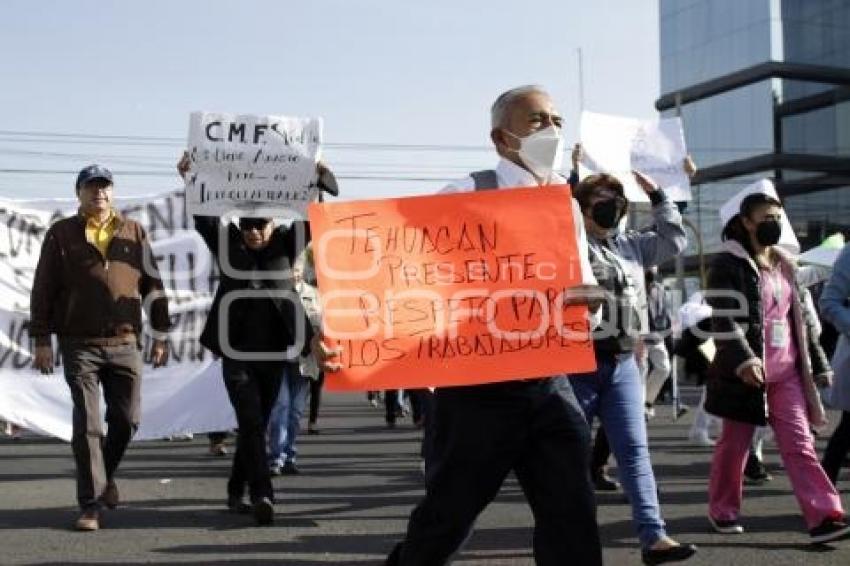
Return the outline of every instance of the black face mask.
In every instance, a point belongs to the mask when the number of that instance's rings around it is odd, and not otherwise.
[[[620,221],[621,209],[616,199],[610,199],[595,203],[591,210],[591,217],[597,225],[604,229],[611,229]]]
[[[756,239],[761,246],[771,246],[776,244],[779,242],[781,234],[781,225],[779,221],[775,220],[766,220],[758,223],[756,230]]]

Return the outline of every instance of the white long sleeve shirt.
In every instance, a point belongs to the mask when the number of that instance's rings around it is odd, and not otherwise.
[[[528,171],[507,159],[501,158],[495,169],[499,188],[524,187],[532,187],[539,186],[537,179]],[[588,244],[582,214],[578,202],[572,198],[573,223],[575,228],[577,248],[580,256],[580,267],[583,284],[597,285],[588,256]],[[471,175],[445,186],[440,193],[471,192],[475,190],[475,182]],[[601,321],[601,307],[595,311],[588,313],[588,321],[591,328],[596,328]],[[567,184],[567,180],[554,172],[550,184]]]
[[[531,173],[507,159],[502,158],[495,169],[499,188],[510,187],[534,187],[540,185]],[[593,275],[588,255],[588,246],[586,233],[584,227],[583,216],[577,201],[573,198],[572,203],[573,220],[576,234],[576,242],[580,257],[580,264],[583,284],[597,285],[597,282]],[[470,192],[475,190],[475,181],[469,176],[453,182],[440,191],[441,193]],[[566,178],[554,173],[551,184],[567,184]]]

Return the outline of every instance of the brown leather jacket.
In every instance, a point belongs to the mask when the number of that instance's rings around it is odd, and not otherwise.
[[[46,233],[36,271],[31,294],[31,318],[29,332],[38,345],[49,344],[50,333],[55,333],[63,340],[83,341],[87,343],[108,344],[139,340],[141,329],[141,307],[144,302],[152,328],[165,333],[170,326],[167,302],[160,277],[143,228],[137,223],[119,215],[115,232],[104,257],[85,237],[86,220],[81,214],[55,222]]]

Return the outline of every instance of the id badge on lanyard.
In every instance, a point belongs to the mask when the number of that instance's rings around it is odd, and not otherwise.
[[[786,320],[774,320],[770,319],[768,323],[769,341],[772,348],[780,349],[786,347],[789,342],[789,326]]]

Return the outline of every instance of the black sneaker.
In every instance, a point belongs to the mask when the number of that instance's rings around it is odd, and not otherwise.
[[[767,470],[763,463],[751,452],[748,457],[744,472],[744,483],[750,485],[761,485],[770,481],[773,479],[771,474]]]
[[[251,506],[246,503],[241,496],[232,495],[228,497],[227,505],[229,512],[236,514],[247,514],[251,512]]]
[[[850,526],[842,520],[829,519],[825,519],[820,525],[809,531],[812,543],[819,544],[835,541],[847,537],[850,533]]]
[[[258,525],[271,525],[273,522],[274,512],[274,508],[272,503],[268,497],[263,497],[255,502],[252,509],[255,520]]]
[[[743,526],[736,520],[718,520],[709,516],[709,520],[713,528],[717,533],[724,534],[742,534],[744,530]]]
[[[289,460],[286,461],[281,469],[281,473],[284,475],[296,475],[301,473],[295,462]]]
[[[594,470],[592,474],[593,483],[596,491],[607,492],[616,492],[620,487],[619,483],[608,475],[604,469]]]

